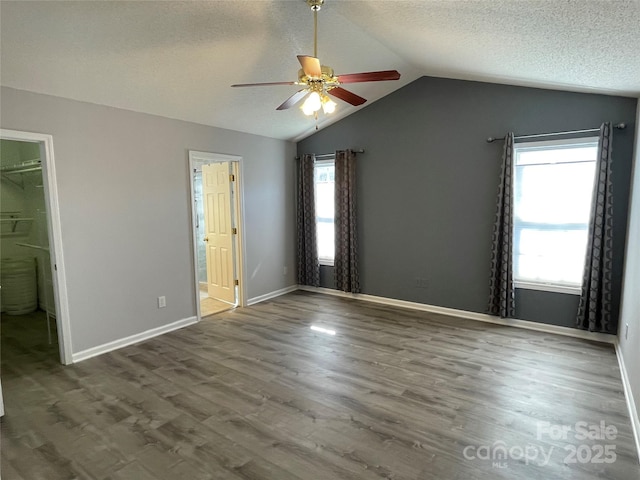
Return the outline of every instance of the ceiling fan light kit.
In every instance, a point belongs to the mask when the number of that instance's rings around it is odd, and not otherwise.
[[[383,81],[398,80],[401,74],[395,70],[392,70],[341,75],[336,76],[332,68],[321,64],[317,55],[317,13],[321,8],[325,0],[305,0],[314,14],[314,56],[298,55],[298,60],[302,68],[298,71],[298,82],[279,82],[240,84],[231,85],[234,87],[245,87],[283,85],[297,85],[305,87],[292,95],[276,109],[279,110],[286,110],[297,104],[304,99],[301,109],[305,115],[317,117],[319,110],[322,109],[325,114],[330,114],[335,111],[337,104],[328,96],[330,95],[346,102],[354,106],[360,106],[367,100],[339,86],[344,83],[357,83],[375,81]]]

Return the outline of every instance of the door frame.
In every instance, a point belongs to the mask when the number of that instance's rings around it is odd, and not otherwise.
[[[204,164],[230,162],[235,177],[234,210],[233,221],[239,233],[235,235],[234,248],[234,266],[239,283],[237,297],[238,306],[242,307],[246,306],[246,297],[247,293],[244,280],[246,276],[246,259],[244,237],[245,228],[243,174],[243,164],[241,156],[208,152],[189,150],[189,176],[190,184],[193,258],[194,280],[197,320],[201,320],[200,298],[198,272],[197,227],[197,212],[195,203],[194,178],[197,167]]]
[[[40,149],[45,204],[47,211],[47,228],[49,240],[49,245],[56,314],[56,321],[60,358],[61,364],[68,365],[73,363],[72,356],[71,326],[70,322],[66,274],[63,250],[63,240],[60,216],[54,152],[52,135],[5,129],[0,129],[0,139],[34,143],[39,143]]]

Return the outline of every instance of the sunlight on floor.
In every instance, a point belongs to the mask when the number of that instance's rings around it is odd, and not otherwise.
[[[225,302],[214,299],[215,298],[207,297],[203,298],[201,294],[200,302],[201,314],[202,318],[203,317],[215,314],[235,307],[232,305]]]

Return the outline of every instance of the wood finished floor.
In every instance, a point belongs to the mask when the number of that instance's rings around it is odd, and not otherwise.
[[[295,292],[255,306],[228,311],[184,329],[67,367],[57,364],[57,349],[46,344],[46,329],[27,328],[16,316],[2,318],[2,380],[7,414],[2,420],[1,468],[3,480],[108,479],[118,480],[177,479],[281,480],[306,479],[545,479],[639,479],[640,475],[615,353],[609,345],[304,292]],[[537,436],[538,421],[573,426],[577,421],[612,424],[619,430],[614,441],[578,441],[572,432],[566,441]],[[464,458],[465,447],[491,447],[502,441],[509,448],[530,446],[552,452],[548,465],[510,458],[497,467],[490,461]],[[578,445],[615,444],[616,462],[565,464],[566,445]],[[309,329],[311,324],[336,331],[335,336]]]

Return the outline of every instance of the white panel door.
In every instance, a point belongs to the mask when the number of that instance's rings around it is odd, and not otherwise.
[[[205,226],[206,255],[208,292],[209,296],[231,303],[236,303],[234,266],[231,199],[230,162],[202,165]]]

